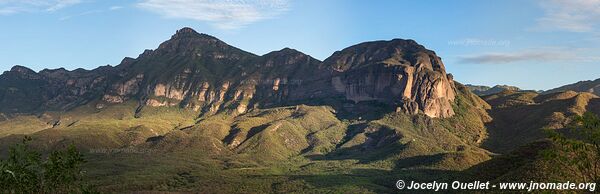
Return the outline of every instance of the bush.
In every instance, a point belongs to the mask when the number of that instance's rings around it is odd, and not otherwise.
[[[85,161],[82,154],[72,144],[64,150],[54,151],[49,154],[46,160],[42,160],[42,155],[29,147],[28,144],[32,139],[29,137],[25,137],[22,142],[10,147],[8,157],[4,160],[0,160],[0,193],[90,193],[89,189],[81,184],[81,166]]]
[[[600,118],[592,113],[588,112],[581,116],[576,117],[573,121],[570,126],[572,133],[569,137],[553,130],[549,130],[549,136],[555,146],[542,153],[550,164],[552,164],[555,170],[563,174],[567,177],[576,177],[585,182],[600,182]]]

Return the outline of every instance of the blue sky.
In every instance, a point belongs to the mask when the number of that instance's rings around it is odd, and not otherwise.
[[[518,86],[525,89],[548,89],[577,81],[600,78],[600,0],[514,0],[492,1],[466,0],[393,0],[386,1],[326,0],[137,0],[0,0],[0,71],[5,71],[14,65],[23,65],[38,71],[45,68],[90,69],[107,64],[116,65],[125,57],[135,57],[145,49],[153,49],[166,40],[178,29],[188,26],[201,32],[213,35],[230,44],[259,55],[286,47],[294,48],[322,60],[337,50],[365,41],[399,38],[413,39],[434,51],[443,59],[448,71],[460,82],[486,85],[505,84]]]

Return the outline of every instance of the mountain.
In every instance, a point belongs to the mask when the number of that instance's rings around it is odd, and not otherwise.
[[[136,58],[125,58],[119,65],[101,67],[91,70],[78,69],[71,71],[59,69],[36,72],[18,65],[0,75],[0,153],[7,153],[9,145],[19,141],[26,135],[33,137],[32,147],[48,152],[72,143],[84,151],[89,161],[87,177],[104,192],[115,192],[156,190],[224,192],[389,192],[398,172],[410,169],[412,176],[422,176],[422,169],[439,169],[441,177],[444,170],[461,170],[489,159],[491,153],[479,147],[487,135],[485,125],[490,119],[486,111],[490,106],[454,80],[446,71],[441,58],[415,41],[399,39],[365,42],[337,51],[322,62],[297,50],[286,48],[259,56],[234,47],[212,36],[199,33],[190,28],[182,28],[155,50],[146,50]],[[321,181],[332,171],[335,180],[353,182],[351,176],[367,176],[359,187],[346,187],[344,183]],[[232,184],[250,185],[245,187],[221,187]],[[328,184],[314,188],[315,181]],[[386,177],[386,185],[381,185],[381,179]],[[272,185],[267,189],[256,185]]]
[[[600,113],[600,98],[591,93],[570,91],[548,94],[520,90],[510,86],[482,87],[462,85],[447,72],[441,58],[415,41],[399,39],[365,42],[337,51],[322,61],[294,49],[286,48],[259,56],[232,46],[212,36],[199,33],[190,28],[183,28],[153,50],[146,50],[136,58],[125,58],[116,66],[105,66],[90,70],[47,69],[37,72],[22,66],[16,66],[0,75],[0,158],[6,156],[10,146],[28,136],[32,138],[31,147],[45,154],[71,144],[76,145],[85,155],[87,161],[84,178],[101,191],[110,193],[139,192],[272,193],[396,193],[395,182],[399,179],[427,182],[464,178],[466,174],[490,174],[484,179],[494,179],[519,170],[511,161],[529,161],[527,146],[537,148],[536,143],[544,139],[543,129],[565,130],[572,117],[587,111]],[[472,92],[473,88],[489,93],[480,97]]]
[[[521,91],[521,89],[517,87],[513,86],[503,85],[497,85],[493,87],[485,86],[474,85],[466,84],[465,86],[469,88],[472,92],[479,96],[483,96],[495,94],[502,92],[506,90],[513,91]]]
[[[592,81],[593,80],[581,81],[576,83],[563,86],[543,92],[547,94],[551,93],[562,92],[568,91],[583,92],[587,92],[592,93],[596,95],[600,95],[600,79],[597,79]]]
[[[469,84],[465,84],[465,86],[469,88],[469,90],[478,95],[480,95],[476,93],[480,92],[483,92],[488,90],[492,88],[491,87],[482,85],[475,85]]]
[[[73,71],[59,70],[46,70],[36,73],[24,67],[16,67],[0,76],[3,81],[0,85],[0,105],[4,113],[28,113],[52,110],[68,110],[98,100],[95,104],[98,109],[114,104],[122,103],[131,99],[139,101],[137,112],[145,107],[175,106],[189,108],[199,112],[199,115],[208,115],[223,111],[231,111],[243,113],[252,108],[275,106],[316,99],[342,99],[355,102],[376,101],[393,105],[406,112],[415,113],[422,112],[431,117],[449,117],[454,114],[450,105],[455,95],[451,76],[447,75],[439,57],[433,52],[411,40],[380,41],[363,43],[337,52],[322,62],[298,51],[288,48],[261,56],[257,56],[229,45],[209,35],[198,33],[190,28],[183,28],[155,50],[147,50],[136,59],[126,58],[116,67],[107,66],[89,71],[80,69]]]

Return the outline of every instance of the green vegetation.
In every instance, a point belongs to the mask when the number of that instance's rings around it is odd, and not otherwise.
[[[479,88],[489,93],[480,98],[460,83],[447,83],[452,77],[446,73],[440,58],[412,40],[375,41],[346,48],[322,62],[292,49],[285,49],[258,56],[233,47],[213,37],[185,28],[154,50],[148,50],[136,59],[127,58],[117,67],[106,66],[93,70],[45,70],[39,73],[18,66],[0,76],[0,193],[86,193],[91,191],[86,184],[106,193],[141,192],[264,193],[387,193],[398,192],[393,183],[399,179],[423,182],[465,179],[509,182],[539,180],[559,180],[598,181],[600,172],[600,120],[585,111],[600,112],[600,99],[591,93],[565,92],[550,94],[540,94],[507,86]],[[437,109],[445,112],[435,118],[425,115]],[[452,99],[453,117],[449,114],[447,99]],[[546,128],[552,131],[550,139],[544,140]],[[560,174],[552,169],[568,169]]]
[[[14,134],[31,134],[51,127],[53,126],[43,121],[32,115],[28,115],[26,116],[20,116],[0,123],[0,129],[5,129],[0,131],[0,137],[3,137]]]
[[[66,149],[61,151],[54,151],[49,154],[45,160],[42,160],[41,154],[31,149],[28,145],[30,138],[24,138],[22,143],[11,146],[8,156],[5,160],[0,160],[0,191],[4,193],[90,193],[89,188],[81,184],[81,166],[85,161],[82,154],[72,145]]]
[[[293,192],[378,193],[395,191],[394,181],[400,178],[419,180],[436,180],[449,179],[458,171],[489,159],[488,153],[477,147],[480,139],[485,137],[485,102],[480,101],[459,85],[460,91],[455,104],[456,115],[448,119],[432,119],[422,115],[413,116],[386,110],[385,106],[359,105],[369,107],[367,112],[358,116],[345,113],[328,106],[312,106],[302,105],[253,110],[241,115],[224,112],[196,119],[198,113],[174,107],[145,107],[137,119],[133,111],[137,103],[128,102],[99,109],[89,104],[66,112],[50,112],[35,122],[46,122],[60,117],[60,125],[29,134],[37,140],[30,145],[44,153],[73,143],[82,149],[88,162],[82,166],[86,172],[84,179],[104,192],[147,191],[192,191],[240,193],[257,192]],[[3,138],[1,144],[6,145],[23,136],[11,135]]]
[[[565,128],[572,118],[598,106],[588,106],[588,104],[597,103],[599,99],[588,93],[580,93],[568,92],[549,94],[539,94],[531,92],[509,92],[505,92],[483,97],[493,108],[488,111],[492,119],[486,125],[489,137],[483,143],[483,147],[486,149],[496,153],[507,153],[527,144],[547,137],[544,129],[560,130]]]
[[[490,160],[474,166],[461,173],[460,177],[470,180],[482,180],[496,182],[527,182],[533,180],[537,181],[556,182],[599,182],[600,166],[599,148],[600,120],[595,114],[589,112],[580,116],[578,115],[572,117],[572,121],[566,130],[546,129],[549,138],[533,142],[520,147],[506,154],[496,156]]]
[[[368,104],[366,113],[349,114],[338,107],[301,105],[252,110],[242,115],[223,112],[198,118],[197,112],[175,107],[144,107],[139,117],[135,117],[136,102],[132,101],[99,109],[91,105],[85,105],[67,112],[48,112],[39,117],[19,116],[0,123],[8,126],[17,119],[23,122],[11,131],[29,134],[36,140],[27,144],[45,155],[71,144],[77,145],[88,162],[80,167],[86,171],[82,178],[102,192],[162,191],[246,193],[253,192],[270,193],[285,192],[308,193],[384,193],[395,192],[394,181],[399,179],[429,181],[441,181],[469,177],[485,180],[503,181],[510,180],[528,180],[533,177],[557,180],[562,176],[542,174],[550,167],[541,157],[540,152],[552,145],[547,142],[536,142],[499,156],[481,148],[488,141],[510,131],[488,131],[491,123],[495,127],[540,123],[539,128],[547,121],[523,116],[521,122],[509,123],[509,118],[528,113],[535,114],[551,110],[558,113],[544,114],[566,121],[577,113],[569,111],[584,105],[586,99],[570,98],[559,95],[543,96],[524,94],[497,94],[495,103],[508,105],[492,111],[487,103],[471,93],[463,85],[457,84],[457,95],[453,108],[456,114],[452,118],[441,119],[390,111],[383,106]],[[8,135],[0,141],[2,150],[19,141],[23,135]],[[51,123],[58,119],[60,124],[47,129],[37,127],[36,123]],[[19,130],[29,122],[35,129]]]
[[[571,125],[573,137],[569,137],[553,130],[549,130],[550,138],[554,146],[544,151],[543,153],[548,162],[552,166],[548,169],[555,169],[552,173],[557,173],[565,177],[575,178],[584,182],[595,182],[600,183],[600,119],[592,113],[588,112],[581,116],[577,116]]]

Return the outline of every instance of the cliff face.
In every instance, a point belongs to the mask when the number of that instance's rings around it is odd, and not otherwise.
[[[0,112],[7,113],[28,113],[51,110],[63,110],[73,108],[90,102],[103,94],[107,85],[116,71],[114,68],[107,66],[98,68],[90,71],[79,69],[72,71],[68,71],[64,69],[46,70],[37,73],[27,68],[19,66],[15,66],[9,71],[3,73],[0,77]]]
[[[345,98],[356,102],[371,100],[375,100],[392,103],[398,105],[398,110],[415,114],[420,111],[431,117],[449,117],[454,115],[451,105],[455,97],[455,89],[451,75],[447,75],[442,60],[431,51],[411,40],[395,39],[390,41],[367,42],[344,49],[335,53],[324,62],[325,66],[330,67],[334,70],[332,83],[336,91],[344,93]]]
[[[0,76],[0,112],[11,113],[41,112],[52,109],[63,110],[94,102],[97,109],[131,100],[139,101],[138,111],[145,107],[174,106],[196,110],[202,115],[226,111],[233,114],[242,114],[253,108],[270,107],[326,99],[343,99],[356,103],[364,101],[378,101],[397,107],[398,111],[416,114],[420,112],[431,117],[449,117],[454,115],[451,104],[456,96],[452,76],[446,74],[443,63],[434,53],[413,41],[399,39],[362,43],[337,52],[322,62],[298,51],[287,48],[260,56],[249,53],[229,45],[209,35],[200,34],[189,28],[183,28],[155,50],[147,50],[137,58],[125,58],[120,65],[113,67],[108,66],[89,71],[85,70],[67,71],[63,69],[47,70],[37,73],[23,67],[16,67]],[[14,104],[29,104],[24,106]]]

